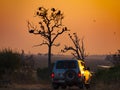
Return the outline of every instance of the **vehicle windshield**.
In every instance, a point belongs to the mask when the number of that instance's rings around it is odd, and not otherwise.
[[[58,61],[56,65],[56,69],[72,69],[76,68],[76,62],[74,61]]]

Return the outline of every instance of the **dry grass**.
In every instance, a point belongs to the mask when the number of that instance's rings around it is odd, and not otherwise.
[[[50,88],[50,86],[49,85],[37,84],[20,84],[22,85],[18,84],[16,84],[15,83],[14,88],[19,89],[19,88],[30,89],[39,89],[46,88]]]
[[[53,90],[51,87],[51,85],[44,85],[38,84],[24,85],[21,84],[21,85],[14,84],[14,86],[10,88],[0,88],[0,90]],[[86,88],[82,89],[81,90],[120,90],[120,84],[119,83],[113,84],[115,85],[111,84],[106,84],[102,82],[99,82],[94,85],[92,85],[90,89],[84,89]],[[69,88],[69,87],[66,89],[64,90],[80,90],[78,87],[73,87]],[[61,88],[58,90],[63,90]]]

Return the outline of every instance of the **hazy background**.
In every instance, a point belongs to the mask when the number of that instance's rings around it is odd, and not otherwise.
[[[32,46],[38,44],[42,43],[42,39],[40,36],[30,35],[28,32],[27,25],[26,21],[28,20],[32,22],[35,26],[37,23],[37,19],[39,18],[34,17],[35,15],[35,11],[41,6],[48,8],[54,7],[63,11],[65,16],[64,23],[71,31],[70,33],[76,32],[80,38],[84,36],[85,42],[86,52],[90,54],[108,54],[109,52],[113,53],[118,49],[120,49],[120,1],[118,0],[0,0],[0,49],[8,47],[12,48],[12,49],[20,51],[22,48],[27,53],[31,52],[32,53],[46,53],[47,51],[46,47],[45,46],[33,48]],[[67,34],[67,33],[58,38],[56,42],[60,42],[61,44],[60,48],[53,47],[53,53],[60,53],[60,50],[63,48],[64,44],[71,44],[70,40],[68,39]]]

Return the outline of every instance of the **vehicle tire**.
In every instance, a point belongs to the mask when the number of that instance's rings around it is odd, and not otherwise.
[[[77,75],[75,71],[73,70],[67,70],[65,73],[65,77],[66,81],[72,81],[76,79],[76,75]]]
[[[81,83],[77,86],[81,89],[83,89],[84,85],[85,84]]]
[[[53,89],[55,90],[59,88],[59,85],[54,83],[55,84],[52,84]]]
[[[66,89],[68,87],[64,85],[65,86],[61,86],[62,89]]]
[[[90,88],[90,84],[85,84],[86,89],[89,89]]]

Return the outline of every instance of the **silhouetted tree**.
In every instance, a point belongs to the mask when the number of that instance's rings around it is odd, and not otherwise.
[[[84,39],[82,38],[83,39],[79,39],[76,33],[73,33],[73,36],[69,34],[69,37],[74,45],[75,46],[67,46],[66,44],[63,50],[60,50],[64,53],[68,51],[72,51],[72,53],[71,53],[74,57],[74,58],[83,60],[83,62],[86,56],[84,44]]]
[[[28,25],[29,33],[36,34],[34,35],[39,35],[44,38],[43,42],[41,44],[37,45],[34,46],[38,46],[47,45],[48,47],[48,66],[50,70],[51,68],[51,52],[52,46],[57,46],[61,45],[59,43],[57,44],[54,43],[57,38],[65,32],[70,30],[66,29],[68,28],[66,27],[62,24],[62,20],[64,19],[64,16],[62,12],[61,11],[54,8],[51,8],[50,10],[43,7],[39,7],[39,8],[36,13],[36,16],[40,18],[40,22],[39,23],[40,29],[37,29],[37,27],[33,25],[28,21]]]

